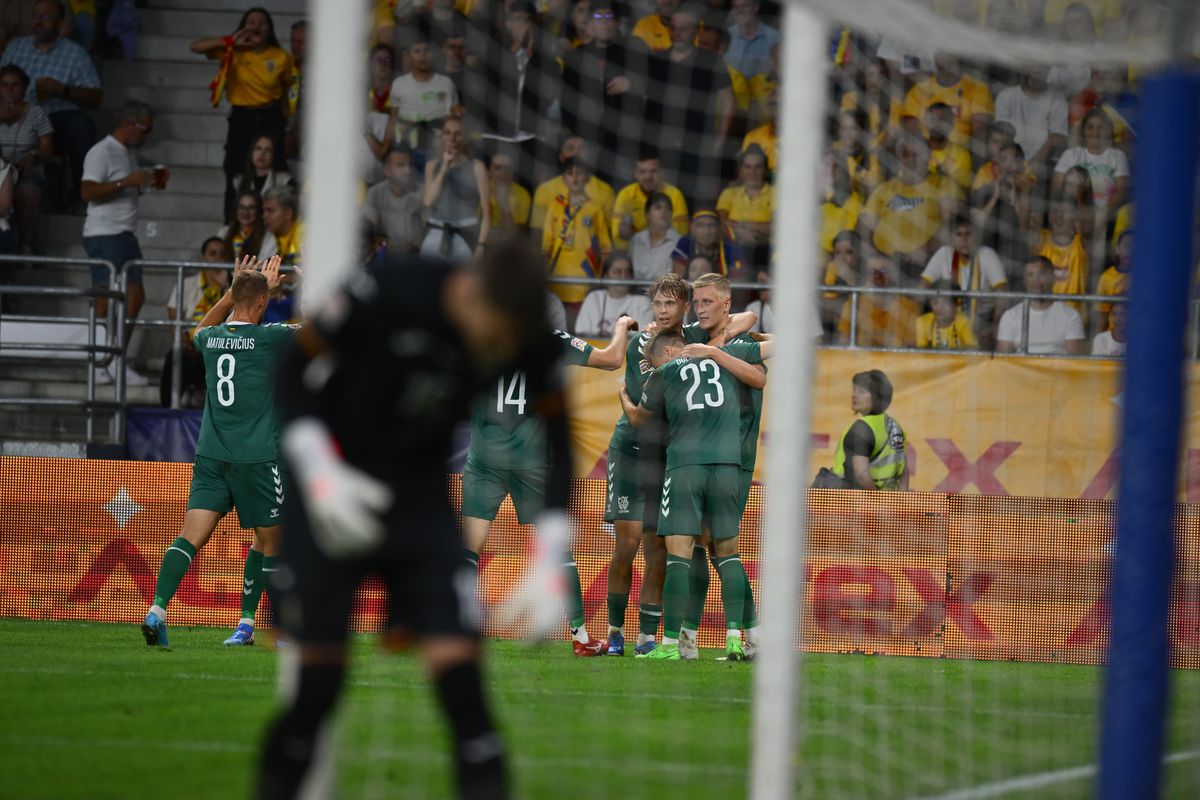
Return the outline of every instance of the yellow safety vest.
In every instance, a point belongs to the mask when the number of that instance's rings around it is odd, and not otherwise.
[[[864,415],[861,420],[869,425],[874,436],[874,445],[870,458],[869,475],[879,490],[895,490],[899,488],[900,479],[906,468],[905,439],[904,431],[896,421],[885,414]],[[844,442],[852,424],[839,439],[831,472],[846,479]]]

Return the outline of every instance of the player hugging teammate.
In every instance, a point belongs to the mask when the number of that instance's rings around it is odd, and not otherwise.
[[[765,372],[763,347],[746,333],[757,320],[750,312],[730,316],[729,281],[715,273],[700,277],[693,287],[670,273],[659,278],[650,288],[656,331],[634,338],[627,351],[625,384],[621,392],[623,412],[609,445],[606,519],[614,523],[616,542],[609,573],[609,655],[624,654],[624,619],[638,544],[643,545],[646,565],[639,608],[637,655],[670,660],[697,658],[696,639],[709,581],[702,525],[711,530],[727,619],[727,657],[736,660],[753,656],[757,633],[753,596],[737,551],[737,537],[755,463]],[[695,305],[698,322],[683,326],[690,299]],[[664,620],[663,647],[656,647],[658,620]],[[747,631],[747,647],[742,648],[741,630]],[[699,480],[699,469],[705,470],[706,480]]]

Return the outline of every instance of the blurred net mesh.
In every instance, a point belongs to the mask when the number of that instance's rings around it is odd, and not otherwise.
[[[453,82],[455,101],[418,91],[415,105],[370,111],[369,133],[382,140],[390,113],[400,119],[392,142],[411,148],[417,175],[444,150],[440,130],[447,112],[463,120],[473,155],[490,165],[492,235],[530,236],[546,250],[554,277],[603,279],[609,254],[629,252],[637,279],[674,269],[690,277],[710,271],[753,282],[807,260],[815,260],[821,337],[814,418],[814,466],[826,465],[848,420],[849,377],[860,369],[883,368],[897,386],[892,412],[908,431],[913,495],[830,494],[813,500],[803,619],[806,655],[798,794],[807,797],[1002,797],[1007,779],[1035,775],[1030,797],[1077,797],[1088,788],[1106,624],[1105,592],[1114,472],[1110,467],[1119,367],[1096,362],[988,360],[972,351],[1120,357],[1124,340],[1122,298],[1128,285],[1139,78],[1166,60],[1176,34],[1167,2],[1116,0],[802,0],[828,24],[828,66],[826,111],[798,131],[778,132],[782,6],[768,2],[458,2],[427,5],[396,3],[390,39],[402,74],[428,43],[432,70]],[[544,763],[589,768],[638,755],[638,773],[699,793],[743,785],[745,755],[740,738],[717,775],[698,753],[715,754],[666,714],[658,737],[547,738]],[[792,140],[822,140],[820,237],[806,252],[775,253],[772,182]],[[603,483],[579,493],[579,561],[589,630],[603,633],[608,529],[600,518]],[[484,570],[484,599],[495,603],[519,580],[523,547],[507,503]],[[1019,314],[1007,329],[1000,319],[1021,303],[1024,290],[1075,295],[1071,330],[1054,339]],[[591,458],[577,477],[603,478],[606,428],[619,412],[578,396],[576,441]],[[661,674],[634,672],[621,699],[604,698],[631,718],[674,701]],[[1186,797],[1199,787],[1194,762],[1184,758],[1168,772],[1168,793]],[[1195,587],[1181,576],[1172,613],[1181,632],[1195,620]],[[1174,753],[1192,753],[1200,740],[1194,721],[1174,718],[1168,745]],[[646,202],[655,190],[668,194],[672,233],[653,232]],[[721,602],[714,575],[701,644],[720,644]],[[770,295],[736,290],[733,311],[752,306],[770,333]],[[504,716],[513,729],[543,725],[537,705],[511,703]],[[755,576],[758,507],[743,520],[743,557]],[[571,327],[587,288],[557,285]],[[563,178],[576,165],[586,170],[585,205]],[[1027,286],[1028,265],[1040,256],[1051,271]],[[603,796],[607,785],[571,783],[573,795]],[[626,627],[635,631],[640,559]],[[1189,707],[1197,687],[1187,673],[1178,682]],[[934,291],[968,293],[938,308]],[[912,348],[965,352],[914,358]],[[373,158],[367,182],[382,180],[382,164]],[[785,476],[788,487],[807,485],[810,476]]]

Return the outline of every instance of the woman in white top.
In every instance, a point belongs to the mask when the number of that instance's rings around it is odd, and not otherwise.
[[[574,332],[579,336],[587,338],[605,338],[611,336],[616,322],[622,316],[629,316],[637,320],[639,327],[644,329],[652,319],[651,301],[643,294],[633,292],[628,285],[615,284],[605,288],[592,291],[585,297],[577,319]],[[623,253],[612,253],[604,266],[604,276],[611,279],[628,280],[633,278],[634,273],[631,258]]]
[[[1053,179],[1051,197],[1057,197],[1062,189],[1066,173],[1077,165],[1083,167],[1091,176],[1094,202],[1098,208],[1105,209],[1111,217],[1126,202],[1129,194],[1130,174],[1128,159],[1122,151],[1113,146],[1113,122],[1101,108],[1093,108],[1086,113],[1081,124],[1083,146],[1072,147],[1066,150],[1057,163]]]
[[[292,184],[292,175],[285,171],[277,171],[273,169],[275,154],[278,147],[272,136],[263,134],[256,137],[247,155],[244,169],[241,174],[234,176],[231,180],[234,198],[242,192],[252,191],[261,196],[272,187]],[[232,221],[235,209],[231,207],[226,210],[226,221]]]

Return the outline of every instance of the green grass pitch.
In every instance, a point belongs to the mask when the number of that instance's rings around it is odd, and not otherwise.
[[[146,648],[136,626],[1,620],[0,633],[0,798],[67,800],[71,798],[236,798],[249,796],[256,746],[274,707],[275,653],[263,645],[238,651],[220,646],[227,630],[172,627],[170,652]],[[966,797],[1087,797],[1091,780],[1085,775],[1055,779],[1032,790],[987,790],[993,782],[1092,764],[1098,670],[1090,667],[852,656],[808,656],[803,717],[808,733],[798,758],[797,797],[935,797],[959,790],[975,790]],[[533,649],[509,642],[489,642],[487,668],[491,698],[510,750],[516,796],[526,798],[734,798],[746,795],[753,665],[717,663],[715,652],[704,652],[701,663],[649,663],[617,658],[575,659],[562,641]],[[339,783],[342,798],[449,797],[446,733],[416,658],[383,654],[372,637],[357,637],[352,680],[341,717]],[[1200,797],[1197,757],[1188,754],[1200,749],[1200,675],[1174,674],[1175,711],[1170,722],[1167,751],[1179,754],[1167,772],[1167,797]]]

